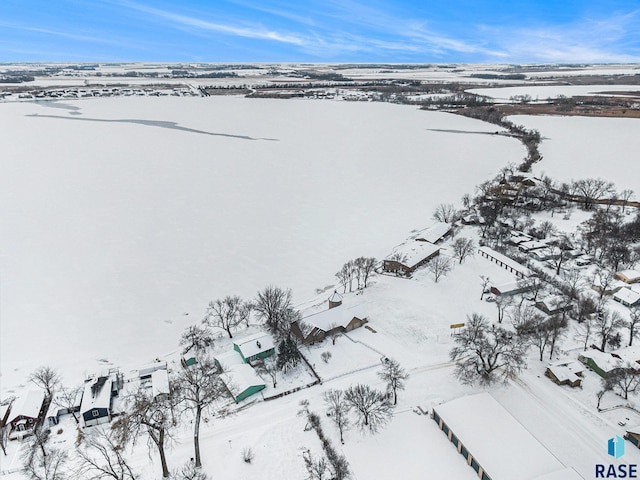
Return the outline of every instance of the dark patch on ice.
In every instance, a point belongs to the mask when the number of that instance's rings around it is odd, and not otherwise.
[[[496,131],[497,132],[475,131],[458,130],[452,129],[427,129],[427,130],[436,132],[447,133],[473,134],[488,135],[510,135],[509,133]]]
[[[48,100],[46,101],[38,102],[38,105],[45,106],[51,108],[56,108],[60,109],[69,110],[69,114],[77,115],[81,115],[80,111],[80,107],[72,105],[58,101],[52,100]]]
[[[249,140],[279,141],[279,139],[265,138],[259,138],[242,135],[237,135],[205,131],[181,126],[177,122],[133,119],[108,119],[68,117],[52,115],[29,114],[25,116],[31,117],[54,118],[58,119],[108,123],[126,123],[149,126],[163,128],[171,129],[206,135],[217,136]]]

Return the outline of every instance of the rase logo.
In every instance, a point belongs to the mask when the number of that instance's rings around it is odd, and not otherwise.
[[[616,436],[608,440],[608,454],[618,459],[624,455],[624,447],[625,449],[624,439],[619,436]]]
[[[611,464],[607,465],[601,464],[596,464],[595,473],[595,478],[637,478],[637,464],[621,464],[617,465]],[[622,457],[624,455],[625,443],[624,439],[619,436],[616,436],[608,440],[607,447],[607,451],[609,455],[617,459]]]

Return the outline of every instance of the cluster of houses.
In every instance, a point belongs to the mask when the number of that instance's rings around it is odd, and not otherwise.
[[[154,400],[166,398],[170,395],[169,371],[167,362],[159,360],[134,370],[127,377],[117,369],[111,369],[103,373],[89,376],[78,393],[73,404],[66,408],[61,408],[47,398],[42,390],[28,390],[19,398],[6,405],[0,405],[0,426],[9,425],[9,439],[21,439],[32,434],[41,425],[48,427],[57,426],[60,416],[75,413],[84,428],[110,422],[122,409],[121,398],[143,387]],[[261,332],[236,340],[233,344],[233,349],[215,356],[215,363],[222,371],[221,378],[228,392],[235,402],[240,402],[266,388],[266,384],[254,368],[256,362],[276,354],[276,348],[273,338],[267,333]],[[291,332],[301,344],[308,345],[322,341],[326,338],[353,330],[367,323],[367,314],[362,304],[349,307],[342,306],[342,297],[335,291],[328,300],[328,309],[306,316],[292,325]],[[195,355],[188,351],[181,358],[182,367],[187,368],[197,363]]]

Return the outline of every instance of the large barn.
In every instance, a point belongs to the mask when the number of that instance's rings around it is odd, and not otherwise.
[[[407,275],[409,275],[419,267],[425,264],[440,253],[440,247],[425,241],[410,240],[405,243],[395,248],[393,253],[383,260],[383,270],[386,272]]]

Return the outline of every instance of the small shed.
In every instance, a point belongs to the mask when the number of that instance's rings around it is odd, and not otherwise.
[[[636,270],[623,270],[625,271],[616,272],[615,277],[628,284],[640,283],[640,273]]]
[[[333,291],[335,292],[328,298],[329,308],[329,309],[340,306],[342,304],[343,298],[337,291]]]
[[[569,311],[573,309],[573,304],[561,297],[549,297],[536,302],[534,306],[548,315],[555,315],[560,313],[564,313]]]
[[[98,376],[90,379],[86,381],[80,410],[85,426],[87,427],[110,422],[111,418],[112,380],[111,376]]]
[[[229,366],[221,376],[224,385],[237,403],[263,390],[266,386],[264,382],[250,365],[245,363],[243,364]]]
[[[245,363],[249,363],[256,360],[265,358],[275,354],[275,345],[271,336],[265,333],[261,332],[241,339],[234,342],[234,350],[240,354]]]

